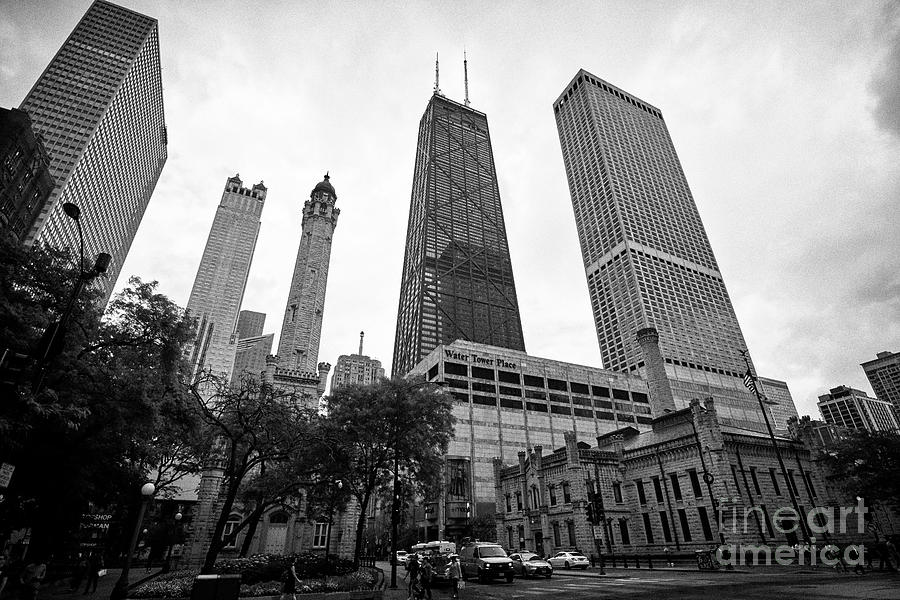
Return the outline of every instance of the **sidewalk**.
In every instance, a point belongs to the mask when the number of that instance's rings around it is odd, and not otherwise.
[[[99,579],[97,589],[94,593],[83,594],[86,581],[82,581],[78,590],[70,591],[70,582],[68,578],[43,585],[38,595],[38,600],[108,600],[115,585],[121,573],[121,569],[108,569],[108,574]],[[132,569],[130,580],[132,584],[145,576],[143,569],[136,570]]]

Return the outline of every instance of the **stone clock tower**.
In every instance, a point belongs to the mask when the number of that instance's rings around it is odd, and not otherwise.
[[[340,210],[335,207],[336,194],[327,173],[323,180],[315,186],[303,208],[302,233],[285,311],[278,348],[278,371],[292,371],[319,377],[318,355],[333,233]]]

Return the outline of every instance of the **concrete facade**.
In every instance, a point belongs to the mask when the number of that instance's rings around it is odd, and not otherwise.
[[[900,419],[900,353],[884,352],[877,352],[876,359],[861,364],[868,379],[875,395],[878,399],[891,402],[894,407],[895,414]]]
[[[237,345],[236,327],[260,228],[260,220],[268,189],[260,182],[250,189],[243,187],[239,174],[228,178],[212,224],[187,305],[188,313],[197,320],[197,334],[189,353],[194,377],[205,371],[231,380]]]
[[[872,432],[877,431],[895,431],[899,430],[897,417],[892,403],[877,398],[873,398],[864,392],[847,386],[839,386],[830,390],[828,394],[820,395],[817,403],[824,420],[828,423],[850,429],[864,429]]]
[[[266,366],[266,357],[271,354],[275,334],[269,334],[246,338],[238,340],[236,350],[234,365],[232,372],[232,386],[237,387],[242,377],[249,376],[259,379]]]
[[[493,457],[509,462],[515,461],[520,449],[537,445],[554,449],[564,444],[566,432],[576,431],[578,440],[593,440],[597,436],[629,425],[641,430],[649,428],[650,400],[646,381],[636,376],[528,355],[523,352],[458,340],[448,345],[440,345],[412,370],[410,375],[423,375],[430,381],[444,382],[454,399],[453,414],[457,421],[446,459],[450,467],[444,478],[443,491],[432,509],[426,511],[430,527],[443,535],[460,526],[459,519],[465,520],[466,503],[471,503],[471,517],[494,512],[495,499]]]
[[[109,298],[167,158],[167,131],[165,122],[157,20],[103,0],[94,1],[19,107],[29,113],[36,132],[41,135],[51,161],[50,170],[56,185],[27,236],[26,243],[42,242],[59,247],[78,248],[80,237],[61,207],[66,201],[79,205],[85,237],[85,255],[91,258],[104,251],[112,256],[106,277],[93,281]]]
[[[791,418],[799,418],[798,412],[786,382],[760,376],[757,380],[761,392],[769,402],[766,405],[769,412],[770,422],[775,429],[783,432],[788,430],[788,423]]]
[[[248,310],[240,310],[236,327],[236,334],[238,340],[261,336],[263,333],[267,314]]]
[[[677,409],[686,407],[692,398],[711,396],[717,398],[720,418],[734,426],[765,431],[762,415],[755,398],[741,384],[746,368],[741,353],[746,344],[721,274],[661,111],[631,94],[581,69],[553,104],[601,355],[604,368],[649,377],[636,333],[643,328],[655,327]]]
[[[360,332],[360,339],[358,353],[349,355],[341,355],[337,360],[332,377],[330,389],[332,391],[343,385],[350,384],[367,385],[385,376],[385,371],[380,361],[363,354],[363,348],[364,332]]]

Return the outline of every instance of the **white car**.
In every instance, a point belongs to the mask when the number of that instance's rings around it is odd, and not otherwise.
[[[396,564],[403,566],[407,564],[409,559],[409,556],[406,551],[401,550],[396,552]]]
[[[562,567],[567,569],[576,568],[587,569],[590,563],[586,557],[576,552],[558,552],[558,553],[546,561],[553,567],[556,568]]]

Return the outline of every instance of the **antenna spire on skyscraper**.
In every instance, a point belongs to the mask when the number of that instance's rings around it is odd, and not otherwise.
[[[364,333],[362,330],[360,333],[359,351],[358,354],[361,355],[363,354],[363,343]]]
[[[467,64],[467,59],[466,52],[464,49],[464,86],[465,94],[464,103],[467,108],[470,104],[469,97],[468,85]]]
[[[439,55],[440,54],[436,53],[435,68],[435,78],[434,93],[441,95],[439,84]]]

